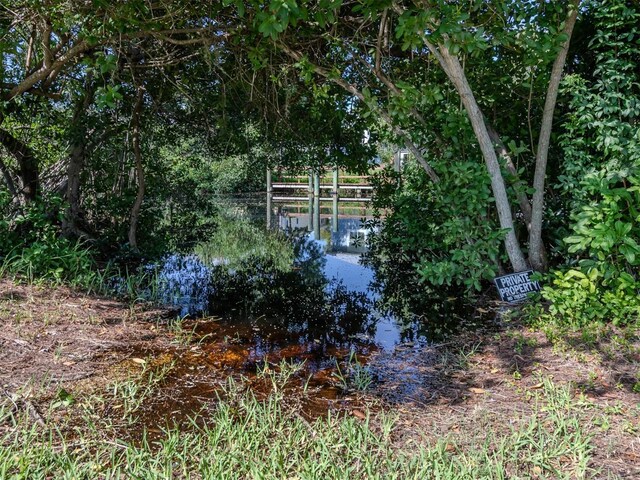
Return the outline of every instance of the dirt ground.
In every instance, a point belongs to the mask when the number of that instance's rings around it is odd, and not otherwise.
[[[506,431],[533,410],[536,393],[548,379],[559,385],[570,385],[574,400],[584,406],[583,421],[594,444],[592,465],[599,469],[603,478],[640,478],[640,342],[636,332],[613,330],[556,338],[557,333],[531,330],[515,322],[501,320],[482,331],[461,334],[444,344],[424,348],[417,363],[411,346],[396,349],[385,358],[371,358],[371,368],[375,375],[385,377],[383,369],[393,369],[406,362],[411,350],[410,381],[380,382],[365,394],[341,395],[337,393],[323,396],[325,408],[338,408],[347,415],[362,416],[366,407],[391,409],[398,414],[398,443],[429,442],[436,438],[453,437],[460,448],[478,441],[488,431],[497,432]],[[239,358],[240,347],[231,343],[215,356],[215,369],[199,376],[197,362],[212,357],[212,353],[168,325],[171,313],[140,304],[131,306],[111,299],[81,294],[63,287],[25,286],[0,278],[0,394],[34,410],[34,416],[63,389],[74,392],[106,385],[122,371],[136,367],[147,358],[168,355],[184,362],[179,370],[179,377],[192,388],[196,400],[212,400],[214,389],[209,388],[203,397],[203,386],[207,381],[223,383],[225,374],[233,374]],[[164,395],[169,408],[177,409],[191,401],[180,397],[190,390],[172,390],[172,396]]]

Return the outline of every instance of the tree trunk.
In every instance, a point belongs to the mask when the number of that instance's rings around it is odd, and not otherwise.
[[[475,99],[458,58],[451,54],[445,46],[441,45],[438,51],[434,50],[445,72],[454,85],[460,96],[469,118],[480,147],[490,178],[500,225],[502,229],[506,230],[505,246],[512,268],[516,272],[527,270],[528,266],[515,232],[510,203],[508,198],[505,184],[495,150],[485,123],[483,114]]]
[[[83,97],[79,99],[72,121],[74,130],[73,134],[74,136],[70,150],[67,168],[67,177],[65,197],[67,201],[68,205],[65,217],[63,221],[63,232],[66,237],[77,236],[75,237],[87,236],[80,227],[81,207],[81,174],[85,164],[85,160],[87,137],[86,113],[93,101],[95,89],[90,74],[85,81],[85,93]]]
[[[82,140],[78,141],[82,143],[74,145],[70,153],[67,169],[67,173],[66,198],[68,205],[65,217],[62,224],[63,233],[66,237],[83,236],[80,229],[80,218],[81,214],[80,197],[80,177],[85,161],[85,147]]]
[[[529,240],[529,257],[533,268],[538,271],[545,271],[547,267],[546,255],[544,253],[544,245],[542,239],[542,226],[544,210],[544,194],[546,170],[554,112],[560,83],[569,47],[571,36],[576,22],[580,0],[574,0],[567,18],[563,32],[567,37],[553,64],[550,81],[548,87],[543,113],[542,121],[536,157],[535,173],[533,183],[534,191],[532,201],[532,216]]]
[[[21,184],[19,190],[25,202],[32,202],[37,198],[40,192],[39,169],[39,165],[32,150],[24,143],[10,134],[7,130],[0,129],[0,142],[6,149],[16,160],[18,164],[18,176]]]
[[[128,236],[129,244],[132,248],[137,250],[138,246],[137,241],[137,227],[140,210],[143,202],[145,190],[145,183],[140,144],[140,119],[142,111],[143,103],[144,88],[140,85],[137,90],[137,95],[131,121],[132,129],[132,142],[136,167],[136,173],[138,188],[136,198],[130,214],[130,226]]]
[[[20,200],[15,185],[11,172],[0,157],[0,171],[1,171],[8,189],[13,198],[18,201]]]

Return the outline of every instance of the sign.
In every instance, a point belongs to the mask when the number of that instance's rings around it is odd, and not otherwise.
[[[534,273],[532,269],[527,271],[519,272],[495,278],[494,282],[498,290],[501,300],[511,303],[517,303],[527,299],[528,293],[540,291],[540,286],[538,281],[531,281],[530,276]]]

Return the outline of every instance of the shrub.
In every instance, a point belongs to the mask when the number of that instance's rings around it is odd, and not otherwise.
[[[59,211],[62,203],[59,197],[35,202],[24,207],[24,211],[11,220],[4,220],[0,225],[1,238],[0,253],[2,260],[1,273],[5,272],[32,282],[39,279],[60,282],[64,281],[80,285],[87,285],[95,280],[93,252],[80,241],[72,241],[61,236],[58,217],[49,213]]]

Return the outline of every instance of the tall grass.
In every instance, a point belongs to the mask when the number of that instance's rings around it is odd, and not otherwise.
[[[67,283],[74,285],[83,285],[93,283],[95,274],[95,264],[92,251],[81,242],[71,242],[65,239],[56,239],[50,242],[36,242],[28,246],[20,245],[13,248],[0,260],[0,276],[9,275],[18,280],[23,280],[29,283],[33,283],[37,281],[51,281],[58,284]]]

